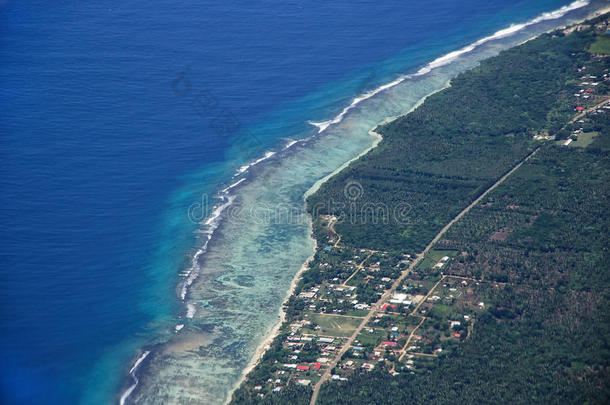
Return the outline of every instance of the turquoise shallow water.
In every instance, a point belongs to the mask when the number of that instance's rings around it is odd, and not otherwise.
[[[293,279],[305,260],[312,254],[314,242],[310,237],[310,221],[304,210],[303,196],[315,183],[370,147],[375,139],[369,132],[375,125],[388,118],[408,112],[432,92],[442,89],[458,73],[473,67],[480,61],[558,25],[583,15],[584,9],[573,13],[557,13],[499,33],[495,38],[488,38],[398,78],[386,90],[366,94],[350,108],[348,103],[325,123],[317,123],[322,133],[297,143],[287,149],[278,149],[274,155],[245,171],[243,181],[223,195],[227,207],[219,218],[219,224],[205,252],[199,256],[192,274],[192,281],[184,298],[185,306],[182,316],[176,323],[179,330],[165,344],[152,348],[137,373],[142,378],[127,400],[148,403],[188,402],[211,404],[224,402],[261,343],[279,320],[279,309]],[[204,221],[201,230],[201,244],[205,243],[210,230],[215,229],[215,221]]]

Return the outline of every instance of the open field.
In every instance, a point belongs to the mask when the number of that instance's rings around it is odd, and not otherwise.
[[[435,403],[485,401],[492,397],[498,403],[510,397],[527,404],[535,394],[550,404],[564,398],[593,399],[604,375],[597,373],[609,364],[603,346],[607,315],[596,307],[608,285],[607,272],[601,272],[607,236],[603,202],[607,200],[608,155],[597,144],[607,139],[610,115],[599,100],[608,97],[610,59],[586,53],[598,34],[573,32],[569,37],[549,34],[503,54],[501,66],[488,60],[472,71],[478,80],[463,74],[441,98],[430,97],[418,111],[383,126],[384,141],[374,154],[350,166],[349,173],[340,174],[320,188],[318,195],[342,199],[341,176],[356,177],[375,199],[389,205],[407,200],[418,222],[379,224],[337,224],[336,232],[316,227],[316,238],[342,237],[340,249],[320,249],[300,286],[303,300],[290,307],[292,319],[312,321],[310,333],[336,337],[319,346],[324,365],[321,379],[314,385],[310,404],[416,403],[423,393]],[[553,142],[532,142],[535,135],[546,134],[561,142],[573,135],[580,139],[569,148]],[[562,364],[564,357],[595,368],[559,369],[550,364]],[[453,117],[467,117],[478,124],[467,128],[452,124]],[[357,308],[368,311],[365,318],[344,316]],[[305,358],[302,351],[292,349],[291,357]],[[288,336],[282,348],[296,348]],[[396,152],[416,147],[417,155]],[[557,384],[556,377],[565,371],[565,383]],[[257,381],[269,380],[262,367]],[[524,393],[522,381],[534,381]]]
[[[592,43],[589,49],[590,52],[594,54],[598,54],[609,55],[610,53],[610,37],[606,35],[607,36],[598,36],[598,37],[595,42]]]
[[[311,332],[320,335],[341,337],[350,336],[362,320],[361,318],[345,316],[339,316],[320,314],[311,314],[309,317],[310,320],[321,328]]]
[[[598,132],[593,131],[595,132],[590,132],[581,134],[578,136],[578,140],[572,142],[569,146],[572,147],[579,147],[584,148],[590,145],[598,134]]]
[[[442,258],[446,256],[452,258],[456,256],[459,252],[456,250],[445,250],[441,249],[437,250],[435,249],[431,249],[420,263],[417,268],[419,270],[429,270],[433,268]]]

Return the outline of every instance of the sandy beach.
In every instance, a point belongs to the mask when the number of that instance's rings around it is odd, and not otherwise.
[[[313,258],[318,247],[317,240],[314,239],[314,250],[312,254],[301,267],[293,279],[279,312],[279,320],[270,331],[265,339],[261,342],[247,367],[245,368],[239,381],[235,385],[225,403],[226,404],[230,403],[234,392],[239,388],[247,378],[248,374],[257,366],[275,338],[277,337],[286,319],[286,314],[284,310],[284,306],[287,301],[294,292],[303,272],[307,269],[308,265]],[[318,191],[323,184],[346,168],[352,163],[368,153],[373,149],[378,146],[383,139],[382,135],[374,131],[378,126],[387,124],[401,117],[408,115],[422,105],[428,97],[451,86],[451,80],[448,80],[443,87],[436,90],[421,98],[413,107],[403,114],[388,117],[376,125],[368,132],[374,139],[371,145],[355,157],[347,161],[336,169],[313,184],[311,188],[307,190],[303,197],[304,201],[311,195]],[[581,23],[586,20],[605,13],[610,12],[610,6],[597,11],[586,17],[570,25],[576,25]],[[309,228],[312,235],[313,218],[310,218]],[[527,42],[532,40],[540,35],[536,35],[522,42]],[[546,32],[551,32],[561,27],[556,27]]]
[[[307,268],[309,264],[313,259],[318,246],[317,240],[312,238],[314,242],[314,248],[312,254],[303,264],[293,279],[279,311],[279,319],[263,341],[258,346],[249,364],[244,370],[240,379],[234,386],[225,402],[225,405],[231,402],[233,394],[241,385],[246,379],[249,373],[257,366],[275,338],[277,337],[286,319],[286,314],[284,310],[284,306],[287,301],[294,292],[302,274]],[[382,141],[383,137],[378,133],[374,131],[379,125],[383,125],[410,113],[420,106],[428,97],[450,86],[450,81],[448,81],[445,86],[423,97],[410,109],[406,113],[396,116],[388,117],[378,124],[373,127],[368,133],[374,138],[373,143],[366,149],[354,158],[349,160],[323,178],[314,183],[311,188],[306,191],[303,198],[304,202],[311,195],[315,193],[321,186],[331,178],[339,173],[352,163],[368,153],[377,146]],[[309,234],[312,235],[313,231],[313,218],[309,219]]]
[[[274,340],[278,335],[286,319],[286,314],[284,310],[284,305],[293,293],[303,272],[307,269],[308,265],[314,257],[318,244],[314,238],[314,252],[301,267],[293,279],[279,312],[279,320],[258,347],[249,364],[245,369],[241,377],[232,390],[225,404],[230,403],[233,393],[246,380],[247,376],[257,365]],[[386,124],[406,115],[417,109],[430,96],[445,89],[451,85],[451,79],[442,88],[438,89],[423,97],[408,111],[397,116],[388,117],[374,127],[368,132],[374,139],[370,147],[366,149],[357,156],[347,161],[335,170],[319,180],[304,194],[304,200],[314,193],[326,182],[331,178],[339,173],[352,163],[368,153],[373,149],[378,146],[382,139],[382,135],[374,131],[378,126]],[[610,6],[590,14],[590,16],[572,24],[573,25],[602,14],[610,12]],[[310,218],[310,235],[312,230],[312,218]],[[534,36],[523,42],[526,42],[534,39],[538,36]],[[558,27],[548,31],[553,31],[562,27]]]
[[[286,319],[286,313],[284,310],[284,306],[295,290],[302,273],[306,270],[309,264],[314,257],[317,246],[317,242],[314,238],[314,251],[308,259],[303,264],[293,279],[286,295],[278,312],[279,318],[278,322],[274,326],[263,341],[258,346],[249,364],[244,370],[240,379],[234,386],[229,394],[225,403],[226,404],[230,403],[234,392],[246,379],[248,374],[255,368],[262,358],[265,353],[269,348],[274,339],[278,336],[280,330]],[[310,220],[310,235],[312,231],[312,223]]]

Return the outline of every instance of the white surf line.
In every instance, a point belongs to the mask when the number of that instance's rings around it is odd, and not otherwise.
[[[218,206],[215,206],[210,216],[200,223],[207,228],[199,232],[206,234],[207,238],[200,249],[195,253],[191,261],[191,265],[189,269],[180,273],[185,279],[180,288],[180,298],[184,303],[188,294],[189,288],[198,277],[200,272],[198,260],[207,250],[208,245],[215,231],[219,227],[223,211],[233,204],[234,198],[229,192],[236,187],[245,181],[246,177],[242,177],[220,191],[217,198],[225,202]],[[274,156],[278,152],[272,151],[268,151],[262,157],[244,165],[239,168],[233,177],[239,176],[245,173],[252,167]],[[195,304],[187,303],[187,307],[185,317],[192,320],[196,312]],[[178,324],[175,328],[176,333],[183,329],[184,324]],[[296,142],[295,140],[290,146]]]
[[[295,144],[299,142],[298,140],[294,140],[290,141],[286,146],[284,146],[283,150],[289,149],[291,147]]]
[[[323,184],[350,165],[353,162],[359,159],[376,147],[383,138],[381,134],[374,131],[379,125],[384,125],[412,112],[425,102],[427,98],[436,93],[441,91],[450,86],[450,79],[442,87],[434,90],[420,98],[409,110],[396,116],[391,116],[384,119],[369,130],[368,134],[375,138],[371,146],[363,151],[355,157],[342,164],[342,165],[314,183],[311,188],[306,191],[304,195],[305,200],[311,195],[315,193]]]
[[[180,289],[180,297],[182,301],[186,300],[189,288],[199,275],[200,270],[198,260],[207,250],[208,243],[212,238],[214,231],[219,227],[222,212],[233,203],[234,197],[228,193],[247,179],[244,176],[233,183],[221,190],[218,198],[226,202],[214,208],[212,214],[201,224],[207,227],[206,231],[199,232],[207,234],[207,239],[202,246],[194,255],[189,269],[180,273],[185,279]],[[277,151],[267,151],[264,156],[241,166],[236,172],[233,177],[237,177],[245,173],[252,167],[276,155]],[[190,319],[193,318],[196,312],[196,307],[191,303],[187,303],[186,318]],[[284,151],[300,141],[298,140],[291,140],[283,149]],[[178,324],[175,328],[176,333],[183,329],[184,324]]]
[[[247,179],[244,178],[242,178],[232,184],[221,190],[221,193],[224,194],[231,190],[233,188],[240,184]]]
[[[144,359],[150,354],[150,351],[145,351],[136,361],[130,370],[129,373],[132,378],[134,382],[121,396],[119,402],[120,405],[124,405],[126,400],[131,394],[136,387],[139,381],[135,373],[135,372]]]
[[[188,293],[188,289],[198,277],[200,270],[198,260],[206,251],[214,232],[219,226],[223,211],[232,205],[235,197],[228,193],[247,179],[244,176],[235,181],[235,182],[221,190],[218,197],[225,202],[218,206],[214,207],[213,211],[209,217],[200,224],[208,228],[199,233],[205,233],[207,237],[201,248],[197,250],[192,259],[190,268],[182,273],[185,278],[180,289],[180,300],[185,301]],[[267,151],[264,156],[240,167],[234,176],[235,177],[247,172],[248,169],[276,155],[276,151]],[[186,318],[190,319],[193,318],[196,312],[196,307],[191,303],[187,303]],[[184,327],[180,323],[175,329],[177,333]]]
[[[239,168],[234,176],[237,176],[244,173],[245,172],[250,168],[258,164],[263,161],[268,159],[276,154],[276,152],[272,151],[267,151],[264,156],[250,163],[244,165]]]
[[[232,204],[234,200],[234,196],[222,196],[226,198],[226,202],[216,207],[212,213],[202,225],[209,227],[205,232],[207,236],[207,239],[201,248],[196,252],[191,261],[191,267],[186,272],[186,278],[184,281],[180,290],[180,297],[183,302],[185,300],[190,286],[199,275],[199,268],[198,259],[205,252],[215,230],[218,228],[222,212]],[[192,318],[194,314],[194,311],[187,311],[187,318]],[[236,185],[242,181],[234,183],[233,187]]]
[[[344,116],[359,103],[403,82],[404,80],[426,74],[435,68],[446,65],[461,55],[470,52],[485,42],[509,36],[529,26],[543,21],[561,18],[570,11],[589,5],[589,0],[578,0],[553,12],[548,12],[524,24],[512,25],[459,50],[447,54],[436,59],[414,74],[401,76],[397,79],[363,95],[354,99],[351,104],[342,111],[335,119],[319,123],[308,122],[319,128],[318,134],[322,132],[331,125],[341,122]],[[227,203],[217,207],[204,225],[215,225],[213,229],[206,231],[208,238],[201,249],[194,255],[191,268],[183,274],[186,278],[181,289],[181,300],[185,300],[189,287],[199,275],[198,259],[205,251],[214,231],[218,226],[218,219],[224,209],[231,205],[233,197],[229,196]],[[359,158],[375,147],[381,139],[380,135],[371,130],[369,134],[377,138],[371,147],[355,158],[351,160],[335,171],[317,182],[305,195],[311,194],[323,183],[350,163]],[[134,384],[127,389],[120,398],[120,405],[124,405],[125,401],[137,386],[138,382],[135,372],[140,363],[149,355],[150,351],[146,351],[136,362],[129,373],[134,380]],[[247,172],[249,168],[276,155],[275,151],[267,151],[264,156],[239,168],[234,176],[235,177]],[[196,311],[194,304],[187,302],[186,318],[193,318]],[[242,178],[221,191],[222,194],[227,194],[230,190],[243,182],[246,178]],[[288,149],[300,141],[296,140],[288,143],[283,149]],[[183,328],[185,324],[177,324],[175,329],[176,334]],[[415,108],[428,96],[418,102]],[[392,120],[397,117],[392,117],[384,121]],[[223,200],[227,196],[222,196]]]
[[[434,60],[414,74],[404,75],[387,84],[383,85],[356,98],[332,120],[321,122],[308,122],[319,128],[318,133],[325,131],[329,126],[341,122],[346,114],[360,103],[411,78],[424,75],[436,68],[447,65],[460,56],[470,52],[485,43],[512,35],[527,27],[541,22],[560,18],[569,12],[585,6],[589,4],[589,0],[577,0],[572,3],[550,12],[546,12],[528,22],[520,24],[514,24],[507,28],[500,30],[469,45],[456,51],[451,52]],[[198,276],[196,260],[205,252],[212,233],[218,225],[216,224],[215,228],[208,232],[208,239],[205,243],[203,248],[196,253],[193,259],[193,264],[187,273],[186,279],[181,289],[181,300],[185,300],[189,287]],[[276,155],[276,151],[267,151],[264,156],[240,167],[234,176],[238,176],[248,171],[248,169]],[[207,226],[213,223],[230,203],[227,203],[216,209],[209,220],[205,222]],[[246,180],[243,178],[221,191],[226,192]],[[192,318],[196,310],[191,306],[187,311],[187,317]],[[291,147],[299,141],[291,141],[284,149]]]
[[[374,96],[379,93],[391,88],[410,78],[421,76],[430,72],[434,69],[448,64],[460,56],[467,53],[471,52],[478,47],[490,41],[508,37],[530,26],[541,22],[560,18],[569,12],[583,7],[589,5],[589,0],[577,0],[572,3],[550,12],[546,12],[535,18],[525,23],[512,25],[507,28],[500,30],[469,45],[460,49],[449,53],[434,60],[414,74],[403,75],[393,81],[357,97],[334,118],[331,120],[320,122],[315,122],[309,121],[310,124],[318,128],[318,133],[322,133],[330,126],[341,122],[346,114],[360,103]]]
[[[407,79],[411,75],[406,75],[398,78],[391,82],[379,87],[376,89],[366,93],[354,99],[351,104],[343,109],[341,113],[337,115],[334,119],[328,121],[320,122],[315,122],[309,121],[310,124],[319,128],[318,133],[321,133],[327,129],[331,125],[336,124],[342,121],[343,117],[352,109],[361,102],[370,98],[381,92],[397,85]]]

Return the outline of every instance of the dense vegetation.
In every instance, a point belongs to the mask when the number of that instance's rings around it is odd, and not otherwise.
[[[525,51],[517,72],[507,66],[507,73],[530,78],[529,83],[539,90],[529,95],[533,103],[519,102],[511,107],[512,116],[523,118],[526,112],[528,120],[513,120],[513,125],[526,123],[520,135],[545,130],[564,138],[579,127],[585,134],[598,133],[586,149],[561,146],[556,143],[546,145],[520,169],[449,230],[436,247],[461,251],[446,273],[506,282],[506,288],[497,292],[494,303],[475,325],[470,339],[440,359],[426,371],[389,377],[386,370],[378,369],[371,373],[360,374],[348,382],[325,384],[319,398],[321,404],[460,403],[608,403],[610,399],[610,295],[608,202],[610,195],[610,113],[595,112],[561,131],[568,110],[564,95],[574,93],[573,84],[579,81],[572,71],[578,66],[587,66],[589,74],[607,73],[610,63],[584,52],[589,41],[600,41],[590,30],[565,37],[547,36],[510,51],[466,76],[492,71],[495,64],[507,58],[517,64],[512,55]],[[499,111],[499,120],[487,121],[491,144],[514,128]],[[546,74],[535,67],[535,61],[548,57],[565,64]],[[481,173],[477,168],[484,161],[487,169],[501,166],[502,159],[494,163],[486,158],[493,149],[472,160],[472,172]],[[409,119],[384,130],[391,144],[397,131],[409,129]],[[503,83],[492,83],[484,94],[503,94]],[[464,173],[460,166],[446,160],[438,165]],[[476,122],[481,125],[488,110],[482,108]],[[566,81],[556,89],[551,78]],[[518,83],[509,78],[510,88],[518,89]],[[368,168],[353,167],[353,171],[367,172]],[[508,157],[517,156],[509,150]]]
[[[463,403],[606,403],[610,400],[610,309],[610,274],[608,270],[609,222],[607,217],[610,171],[609,153],[556,146],[543,149],[488,197],[483,203],[454,225],[439,243],[439,247],[459,249],[463,253],[446,272],[507,281],[507,288],[497,292],[495,303],[476,323],[471,338],[424,372],[391,377],[383,370],[359,375],[348,382],[327,384],[319,397],[320,404]],[[498,230],[509,230],[506,240],[491,238]]]
[[[309,207],[323,207],[323,202],[331,200],[346,207],[356,203],[355,215],[346,220],[344,209],[327,213],[344,216],[336,228],[345,242],[358,247],[420,251],[447,222],[498,178],[538,146],[531,136],[544,132],[557,133],[572,114],[575,104],[573,97],[577,67],[589,60],[589,54],[582,52],[592,40],[592,33],[579,32],[568,36],[546,35],[485,61],[478,67],[457,77],[451,87],[428,98],[424,104],[410,114],[377,129],[385,137],[378,147],[326,183],[309,201]],[[389,214],[384,220],[374,221],[367,219],[365,205],[385,204]],[[344,192],[345,185],[354,178],[363,186],[363,196],[355,202],[348,200]],[[410,207],[406,217],[391,214],[406,202]]]
[[[420,252],[447,222],[523,158],[539,147],[538,152],[451,228],[434,247],[453,250],[458,254],[444,273],[503,283],[474,324],[470,335],[424,367],[392,377],[383,365],[371,371],[356,372],[347,382],[325,382],[317,402],[322,404],[469,403],[573,403],[598,404],[610,403],[610,293],[608,204],[610,191],[610,112],[593,112],[571,124],[583,73],[599,77],[609,72],[610,58],[593,57],[588,51],[593,43],[600,43],[600,33],[592,29],[565,34],[558,32],[546,35],[505,52],[455,79],[451,87],[433,96],[412,113],[377,129],[385,137],[378,147],[329,181],[308,201],[311,211],[345,217],[335,226],[347,246],[389,251],[388,262],[391,266],[405,253]],[[329,237],[319,216],[313,226],[321,247],[297,288],[297,293],[330,277],[344,278],[350,271],[332,265],[333,273],[319,271],[320,262],[339,263],[343,253],[322,250]],[[243,386],[234,394],[233,403],[309,403],[310,387],[290,386],[286,390],[259,398]],[[382,221],[371,221],[365,209],[350,210],[350,215],[361,212],[361,217],[346,220],[344,211],[317,211],[330,199],[350,204],[390,207]],[[250,386],[271,378],[274,364],[283,358],[281,342],[285,335],[279,336],[249,378]],[[354,179],[362,185],[364,193],[357,201],[348,200],[343,187]],[[286,306],[289,323],[305,304],[293,296]],[[391,215],[394,207],[410,204],[409,221]],[[589,143],[561,146],[576,131]],[[559,140],[534,141],[534,135],[555,135]],[[597,94],[608,94],[607,81],[597,86]]]

